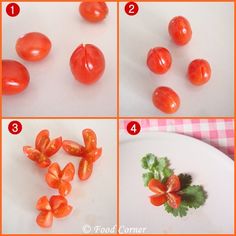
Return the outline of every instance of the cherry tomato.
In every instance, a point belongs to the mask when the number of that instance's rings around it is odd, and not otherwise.
[[[103,53],[95,46],[91,44],[85,44],[87,45],[80,44],[75,50],[72,54],[72,55],[70,59],[70,66],[73,76],[74,74],[75,79],[85,84],[91,84],[95,82],[100,79],[104,72],[105,68],[105,61]]]
[[[20,93],[26,89],[30,81],[30,76],[28,71],[25,66],[18,62],[13,60],[3,60],[2,63],[2,91],[3,95],[12,95]]]
[[[164,193],[164,195],[159,195],[157,194],[149,197],[150,199],[150,201],[153,205],[158,206],[162,205],[163,204],[167,201],[167,197]]]
[[[167,180],[166,184],[167,188],[167,192],[175,192],[179,191],[181,186],[180,185],[180,181],[178,176],[174,175],[170,176]]]
[[[43,211],[41,212],[40,212],[36,219],[36,221],[39,226],[44,228],[48,228],[52,226],[53,220],[53,213],[50,211]]]
[[[192,35],[192,32],[190,24],[187,19],[181,16],[176,16],[178,17],[175,17],[170,21],[168,29],[169,31],[169,33],[173,41],[178,45],[184,45],[188,43],[191,39]]]
[[[62,137],[58,137],[58,138],[51,140],[47,146],[43,153],[48,157],[51,157],[53,155],[61,148],[62,144]]]
[[[168,87],[159,87],[155,89],[155,90],[152,97],[153,103],[155,106],[163,112],[169,114],[175,113],[179,108],[180,104],[180,99],[176,92],[170,88]]]
[[[205,60],[201,59],[197,59],[193,61],[192,61],[189,66],[188,69],[188,77],[191,83],[195,85],[202,85],[208,82],[211,77],[211,69],[210,64]]]
[[[24,35],[17,40],[16,45],[16,50],[18,55],[25,60],[30,61],[37,61],[41,60],[47,56],[51,48],[51,43],[48,37],[41,33],[36,32],[32,32]]]
[[[84,158],[88,160],[89,161],[93,162],[97,161],[102,154],[102,148],[96,148],[94,149],[89,152],[84,154]]]
[[[93,169],[93,163],[85,159],[82,159],[80,162],[79,166],[78,175],[80,180],[86,180],[91,176]]]
[[[85,150],[88,151],[92,151],[90,150],[96,149],[97,143],[97,137],[94,131],[90,129],[84,129],[82,132],[84,142],[85,146]]]
[[[51,206],[50,205],[47,197],[46,196],[42,196],[38,201],[36,205],[36,209],[39,210],[44,210],[42,211],[47,210],[49,210],[47,211],[51,210]]]
[[[90,22],[99,22],[101,21],[107,16],[108,12],[108,8],[105,2],[82,2],[79,7],[79,11],[82,17],[86,20]]]
[[[178,208],[181,203],[181,196],[175,193],[168,193],[167,196],[167,200],[168,198],[167,202],[171,207],[176,209],[177,208]]]
[[[66,152],[71,155],[76,156],[82,156],[84,153],[85,148],[81,145],[73,141],[69,140],[64,140],[62,144],[62,146],[65,151]]]
[[[158,180],[153,178],[153,179],[150,180],[148,184],[149,189],[153,192],[154,192],[159,196],[163,194],[165,194],[166,190],[166,186]]]
[[[35,148],[41,152],[43,152],[49,143],[50,142],[49,135],[49,131],[47,130],[44,130],[40,131],[36,137],[35,144]]]
[[[172,60],[170,52],[165,48],[161,47],[157,47],[150,49],[147,56],[147,65],[151,71],[157,74],[163,74],[167,72],[170,68],[172,63]]]

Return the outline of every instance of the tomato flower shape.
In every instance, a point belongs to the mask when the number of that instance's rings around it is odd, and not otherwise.
[[[60,195],[65,196],[69,194],[70,192],[72,187],[71,186],[70,181],[72,181],[74,177],[75,171],[74,165],[72,163],[68,163],[64,168],[65,169],[61,170],[59,164],[55,162],[48,168],[48,172],[45,176],[45,179],[48,185],[53,188],[58,189]]]
[[[159,206],[167,202],[168,203],[170,207],[175,208],[175,209],[178,208],[181,202],[181,197],[178,193],[178,192],[180,189],[180,181],[178,176],[174,175],[171,175],[167,180],[165,184],[156,179],[151,179],[148,184],[149,189],[156,194],[151,196],[150,195],[150,200],[153,205],[158,206]]]
[[[51,163],[50,157],[56,153],[60,148],[62,144],[62,137],[59,137],[52,140],[50,140],[49,135],[49,131],[47,130],[43,130],[38,133],[38,134],[35,141],[35,148],[34,148],[30,146],[24,146],[22,151],[26,154],[28,158],[35,162],[39,167],[44,168],[48,167]]]
[[[39,215],[37,216],[36,221],[39,226],[44,228],[48,228],[52,226],[53,221],[53,217],[57,218],[61,218],[65,217],[70,214],[72,210],[72,206],[68,205],[67,200],[67,199],[62,196],[53,195],[49,201],[47,197],[48,196],[42,196],[38,201],[36,205],[36,209],[40,211]]]
[[[69,154],[74,156],[81,157],[82,157],[82,160],[80,161],[78,173],[80,180],[86,180],[91,176],[93,168],[93,164],[102,154],[102,148],[98,148],[97,145],[97,137],[94,131],[90,129],[84,129],[82,132],[84,142],[85,146],[80,145],[80,144],[70,140],[64,140],[62,144],[63,149]]]

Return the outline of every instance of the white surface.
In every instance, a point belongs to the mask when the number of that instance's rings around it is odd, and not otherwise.
[[[172,133],[144,132],[135,137],[132,137],[126,134],[121,135],[120,150],[120,224],[129,227],[146,227],[145,233],[151,233],[168,234],[177,233],[181,234],[213,233],[218,234],[225,233],[229,233],[233,234],[234,216],[234,181],[233,161],[228,157],[216,149],[198,140],[182,135]],[[208,197],[204,205],[196,210],[190,209],[187,216],[182,218],[173,216],[165,211],[163,206],[159,207],[152,206],[148,198],[153,193],[143,186],[142,174],[146,171],[141,166],[141,158],[148,153],[153,153],[159,156],[166,156],[170,160],[171,168],[174,168],[175,174],[188,173],[193,177],[193,185],[202,185],[207,192]]]
[[[111,227],[116,224],[116,120],[21,120],[23,127],[22,133],[18,135],[11,135],[8,131],[7,127],[10,120],[3,120],[3,156],[3,169],[3,233],[8,234],[25,233],[38,233],[42,234],[57,233],[83,233],[83,225],[90,225],[93,234],[93,226]],[[38,198],[44,195],[50,196],[57,194],[57,190],[50,188],[43,179],[47,169],[40,169],[30,160],[26,158],[22,151],[23,145],[34,145],[35,136],[41,129],[49,128],[51,138],[61,136],[65,139],[70,139],[82,143],[82,136],[81,131],[85,128],[91,128],[95,130],[98,140],[98,146],[103,146],[103,154],[99,160],[95,163],[92,175],[88,180],[83,182],[79,181],[77,174],[78,170],[79,159],[68,155],[61,149],[50,159],[59,163],[62,168],[70,161],[75,165],[76,172],[72,184],[72,192],[67,196],[68,201],[74,208],[71,214],[66,218],[58,219],[54,219],[53,225],[51,229],[43,229],[38,226],[35,221],[38,212],[35,207]]]
[[[21,9],[20,14],[16,17],[9,17],[6,13],[5,8],[8,3],[2,3],[3,33],[2,39],[3,45],[3,59],[14,59],[24,64],[29,70],[31,77],[31,81],[29,86],[23,93],[13,96],[3,96],[3,116],[116,116],[116,78],[117,74],[116,67],[117,48],[116,23],[116,3],[107,3],[110,12],[104,21],[97,24],[92,24],[87,22],[81,18],[78,9],[79,3],[68,2],[64,3],[53,2],[53,3],[34,2],[24,3],[18,3]],[[77,46],[82,43],[91,43],[99,47],[104,54],[106,62],[106,67],[103,77],[96,83],[90,86],[83,85],[74,79],[70,70],[69,64],[70,56]],[[36,31],[44,33],[51,39],[52,45],[52,49],[48,57],[40,62],[27,62],[17,56],[15,49],[15,44],[17,39],[22,35],[31,31]]]
[[[233,116],[234,84],[234,26],[233,3],[181,2],[155,3],[138,3],[139,7],[139,11],[137,15],[133,16],[129,16],[123,11],[125,2],[120,4],[120,18],[121,22],[120,41],[120,112],[122,116],[166,116],[155,108],[151,100],[152,94],[155,88],[159,86],[169,86],[175,90],[179,95],[181,99],[181,108],[172,116]],[[172,55],[173,63],[171,69],[165,74],[161,76],[153,74],[146,65],[146,57],[149,49],[156,46],[162,46],[168,48]],[[168,25],[173,16],[184,15],[190,22],[193,33],[191,41],[185,46],[181,47],[174,44],[171,40],[168,33]],[[191,84],[186,78],[187,68],[190,62],[197,58],[204,58],[210,62],[212,70],[212,78],[208,83],[201,87],[197,87]]]

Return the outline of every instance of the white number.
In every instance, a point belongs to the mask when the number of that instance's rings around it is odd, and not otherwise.
[[[134,7],[135,9],[134,5],[129,5],[129,14],[134,14]]]
[[[14,133],[18,132],[18,125],[19,124],[15,123],[13,125],[12,123],[12,128],[13,126],[12,130]]]
[[[136,133],[137,129],[136,128],[136,124],[133,124],[132,128],[131,126],[131,131],[133,131],[133,133]]]

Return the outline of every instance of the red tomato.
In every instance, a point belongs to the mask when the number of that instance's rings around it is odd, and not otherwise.
[[[154,192],[159,196],[165,194],[166,190],[166,186],[158,180],[153,178],[153,179],[150,180],[148,184],[149,189]]]
[[[36,32],[32,32],[24,35],[17,40],[16,45],[16,50],[18,55],[25,60],[30,61],[37,61],[41,60],[47,56],[51,48],[51,43],[48,37],[41,33]]]
[[[172,63],[172,60],[170,52],[165,48],[159,47],[154,47],[156,48],[152,48],[148,53],[147,58],[147,65],[151,71],[157,74],[163,74],[167,72],[170,68]]]
[[[80,180],[86,180],[91,176],[93,169],[93,163],[85,159],[82,159],[80,162],[79,166],[78,175]]]
[[[80,44],[75,50],[72,54],[72,55],[70,59],[70,66],[73,76],[74,74],[75,79],[85,84],[91,84],[95,82],[100,79],[104,72],[105,68],[105,61],[103,53],[95,46],[91,44],[85,44],[87,45]]]
[[[150,196],[150,200],[153,205],[158,206],[162,205],[163,204],[167,201],[167,197],[164,193],[164,195],[160,195],[156,194],[157,195]]]
[[[108,13],[108,8],[105,2],[82,2],[79,7],[79,11],[82,17],[86,20],[92,22],[99,22],[103,20],[106,16]]]
[[[59,150],[62,145],[62,137],[58,137],[58,138],[51,140],[44,151],[44,153],[47,157],[51,157],[53,155]]]
[[[188,77],[191,83],[195,85],[202,85],[208,82],[211,76],[211,69],[210,64],[205,60],[201,59],[197,59],[193,61],[192,61],[189,66],[188,69]]]
[[[51,207],[48,200],[47,196],[42,196],[38,201],[36,205],[36,209],[39,210],[43,210],[41,211],[47,210],[49,210],[47,211],[51,210]]]
[[[181,203],[181,196],[175,193],[168,193],[167,196],[167,200],[168,198],[167,202],[171,207],[176,209],[177,208],[178,208]]]
[[[170,176],[167,180],[166,184],[167,190],[167,192],[175,192],[179,191],[181,186],[180,183],[179,177],[175,175]]]
[[[85,146],[85,150],[88,151],[92,151],[90,150],[96,149],[97,143],[97,137],[95,133],[92,129],[84,129],[82,132],[84,142]]]
[[[84,158],[88,160],[89,161],[93,162],[97,161],[102,154],[102,148],[96,148],[94,149],[89,152],[84,154]]]
[[[166,87],[159,87],[155,89],[155,90],[152,97],[153,103],[155,106],[163,112],[169,114],[175,113],[179,108],[180,104],[180,99],[176,92],[170,88]]]
[[[85,148],[81,145],[73,141],[69,140],[64,140],[62,144],[62,146],[65,151],[66,152],[71,155],[76,156],[82,156],[84,154],[84,150]]]
[[[49,131],[47,130],[44,130],[40,131],[36,137],[35,144],[35,148],[41,152],[43,152],[49,143],[50,142],[49,135]]]
[[[53,220],[53,213],[50,211],[43,211],[41,212],[40,212],[36,219],[37,224],[42,227],[44,228],[48,228],[52,226]]]
[[[168,29],[169,31],[169,33],[173,41],[178,45],[184,45],[188,43],[191,39],[192,35],[192,32],[191,27],[187,19],[181,16],[176,16],[178,17],[175,17],[170,21]]]
[[[25,66],[18,62],[13,60],[3,60],[2,63],[2,91],[3,95],[12,95],[20,93],[26,89],[30,81],[30,76],[28,71]]]

